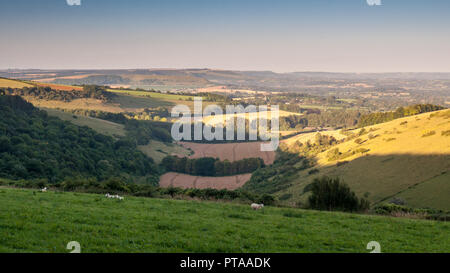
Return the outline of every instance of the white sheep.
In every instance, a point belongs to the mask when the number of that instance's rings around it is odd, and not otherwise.
[[[104,195],[106,196],[105,197],[109,198],[113,198],[121,200],[125,200],[123,199],[125,198],[118,195],[111,195],[108,193]]]
[[[47,187],[43,187],[45,188],[41,189],[41,192],[47,192]]]
[[[253,203],[252,205],[251,203],[251,208],[254,210],[258,210],[263,208],[264,206],[264,204],[259,204]]]

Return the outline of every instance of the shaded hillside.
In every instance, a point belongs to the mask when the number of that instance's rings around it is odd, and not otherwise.
[[[0,177],[15,179],[23,179],[44,178],[50,181],[59,181],[67,177],[92,177],[103,179],[114,176],[122,176],[131,180],[135,177],[148,177],[148,181],[156,183],[159,172],[152,160],[136,149],[136,142],[125,139],[116,140],[112,137],[99,134],[87,127],[79,127],[69,122],[65,122],[57,118],[48,116],[46,112],[39,110],[18,96],[0,96]]]

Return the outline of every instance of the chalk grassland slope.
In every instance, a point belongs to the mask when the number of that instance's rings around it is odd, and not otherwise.
[[[58,110],[54,109],[44,109],[49,115],[54,116],[66,121],[69,121],[79,126],[85,126],[89,127],[102,134],[112,136],[125,136],[126,132],[125,133],[124,125],[104,120],[91,117],[76,115]]]
[[[445,222],[425,221],[350,214],[309,211],[267,207],[260,211],[254,211],[248,206],[225,203],[167,200],[126,197],[124,201],[108,199],[101,195],[54,192],[43,193],[25,190],[0,188],[0,252],[58,252],[67,253],[66,244],[71,241],[79,241],[82,253],[103,252],[218,252],[222,253],[273,252],[367,252],[366,246],[369,241],[377,240],[381,245],[381,252],[450,252],[450,224]]]
[[[396,120],[382,124],[366,127],[366,131],[372,131],[360,137],[359,144],[352,140],[333,147],[317,156],[319,174],[308,175],[309,170],[299,172],[291,187],[285,191],[279,193],[280,195],[288,193],[295,199],[306,201],[308,193],[303,194],[305,188],[314,178],[324,175],[341,177],[359,196],[366,196],[374,204],[385,201],[397,196],[405,198],[409,205],[417,207],[427,207],[450,210],[450,179],[448,179],[450,171],[450,136],[448,136],[450,129],[450,110],[445,110],[433,113],[428,113]],[[328,156],[329,151],[336,148],[343,154],[349,154],[350,156],[329,161]],[[365,152],[356,152],[358,149]]]
[[[156,163],[160,163],[165,156],[171,155],[175,155],[181,157],[186,157],[190,155],[191,151],[184,147],[180,145],[173,143],[164,143],[159,141],[150,140],[149,144],[145,145],[138,146],[138,149],[148,156],[152,158]]]
[[[217,144],[206,144],[187,142],[179,142],[182,146],[191,150],[195,153],[189,157],[192,158],[196,158],[209,157],[218,158],[223,161],[227,160],[232,162],[247,158],[262,158],[267,165],[272,164],[275,159],[275,152],[271,151],[261,151],[261,146],[262,142],[231,143]]]
[[[12,80],[8,79],[0,78],[0,88],[18,88],[29,87],[33,87],[33,85],[29,84],[16,80]]]
[[[159,185],[165,188],[169,187],[182,188],[187,189],[185,188],[207,189],[205,188],[234,190],[241,187],[251,178],[251,174],[246,174],[230,176],[220,177],[210,177],[194,176],[178,173],[170,172],[165,174],[160,177]]]

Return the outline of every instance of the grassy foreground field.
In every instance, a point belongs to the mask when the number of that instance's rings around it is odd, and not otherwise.
[[[364,252],[370,252],[366,248],[368,241],[378,241],[381,245],[381,252],[450,252],[450,223],[438,222],[349,214],[311,211],[268,207],[261,211],[252,211],[249,206],[222,203],[168,200],[125,197],[124,201],[108,199],[101,195],[51,192],[44,193],[28,190],[0,188],[0,252],[68,252],[65,247],[69,241],[78,241],[81,245],[81,252]]]

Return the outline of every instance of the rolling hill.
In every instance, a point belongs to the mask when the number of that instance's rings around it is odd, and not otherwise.
[[[390,200],[395,197],[403,199],[409,205],[415,207],[426,207],[446,210],[450,210],[450,109],[424,114],[399,119],[389,122],[367,127],[352,131],[355,135],[352,139],[339,144],[316,156],[317,165],[313,167],[319,170],[311,173],[312,168],[301,171],[295,175],[289,188],[277,193],[279,196],[288,194],[292,196],[287,202],[306,201],[309,194],[306,187],[311,183],[313,179],[324,175],[341,178],[360,196],[365,196],[374,204]]]
[[[32,85],[30,84],[28,84],[18,80],[13,80],[4,78],[0,78],[0,88],[19,88],[28,87],[32,87]]]
[[[125,200],[109,199],[102,195],[51,191],[43,193],[38,191],[17,189],[0,188],[0,252],[50,252],[67,253],[66,244],[71,241],[80,242],[82,253],[102,252],[199,252],[237,253],[260,252],[268,253],[279,252],[353,252],[368,253],[367,243],[375,240],[381,243],[381,252],[450,252],[450,224],[446,222],[416,220],[386,217],[282,208],[267,207],[260,211],[252,211],[250,206],[227,203],[140,198],[125,196]]]

